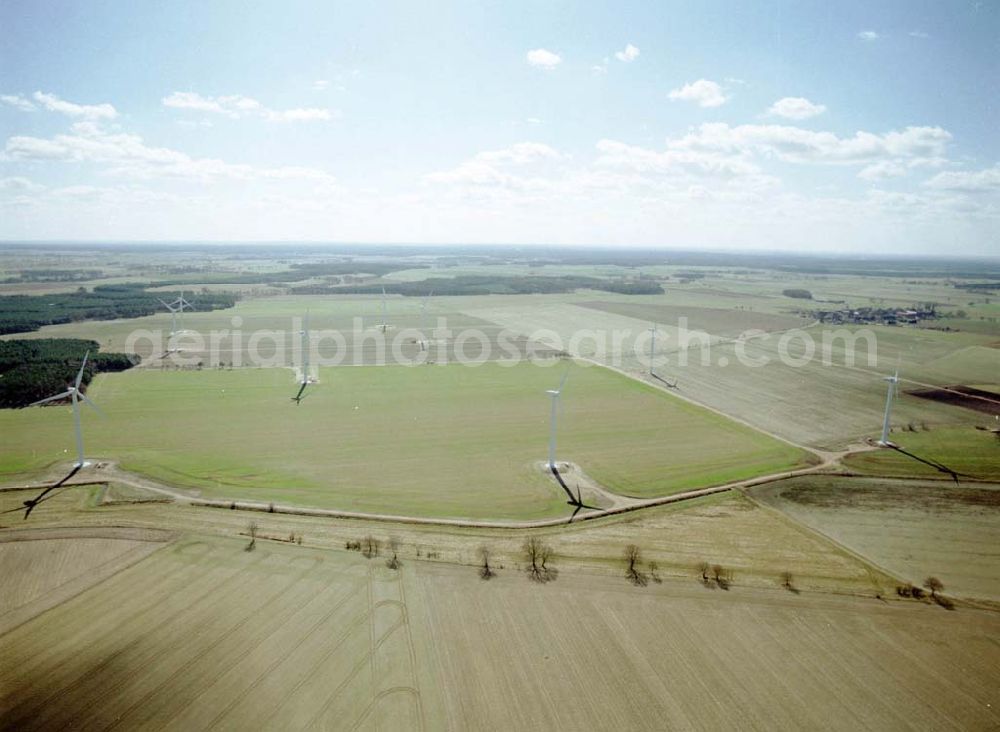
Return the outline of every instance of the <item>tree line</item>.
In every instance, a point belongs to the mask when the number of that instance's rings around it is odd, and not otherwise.
[[[414,282],[382,283],[378,282],[359,285],[336,286],[332,285],[312,285],[291,288],[293,293],[302,295],[359,294],[381,294],[383,287],[387,294],[396,294],[412,297],[425,297],[431,292],[436,296],[459,296],[521,294],[543,294],[566,293],[579,289],[591,289],[630,295],[663,294],[663,288],[658,282],[647,280],[610,280],[585,276],[515,276],[461,275],[453,278],[431,278]]]
[[[90,352],[81,383],[85,388],[96,373],[122,371],[132,367],[139,360],[135,355],[120,353],[98,353],[98,342],[81,339],[29,339],[0,341],[0,408],[19,408],[60,392],[74,382],[84,355]]]
[[[74,292],[43,295],[20,295],[0,296],[0,334],[31,332],[47,325],[93,320],[144,317],[163,310],[160,299],[170,301],[178,296],[180,292],[150,292],[144,284],[97,285],[91,292],[81,288]],[[186,295],[189,301],[199,311],[213,310],[233,307],[237,298],[234,294],[203,292]]]

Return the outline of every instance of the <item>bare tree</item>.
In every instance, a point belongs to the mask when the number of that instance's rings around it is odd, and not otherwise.
[[[699,571],[702,583],[706,586],[708,586],[710,581],[709,574],[709,570],[710,568],[708,562],[703,561],[698,565],[697,570]]]
[[[795,594],[799,594],[799,590],[794,586],[792,572],[786,571],[781,574],[782,585],[785,589]]]
[[[626,576],[635,586],[645,586],[647,582],[645,575],[638,570],[641,563],[641,555],[640,550],[635,544],[630,544],[625,548],[624,557],[626,564]]]
[[[480,578],[484,580],[489,580],[496,575],[491,567],[489,562],[491,555],[491,551],[489,547],[485,546],[481,546],[478,550],[478,554],[481,562],[479,574]]]
[[[248,526],[247,534],[250,538],[250,542],[245,549],[247,551],[253,551],[255,547],[257,531],[258,531],[258,526],[255,521],[251,521]]]
[[[391,552],[391,558],[386,561],[386,566],[394,570],[398,569],[400,565],[398,558],[398,553],[400,544],[398,539],[394,537],[390,537],[389,542],[389,549]]]
[[[929,576],[924,580],[923,586],[930,591],[932,599],[936,600],[938,592],[944,589],[944,585],[939,578],[933,576]]]
[[[362,553],[366,558],[370,559],[378,555],[379,551],[379,544],[378,540],[368,534],[362,542]]]
[[[731,582],[731,576],[724,568],[719,565],[712,565],[712,577],[718,587],[724,590],[728,590]]]
[[[528,572],[534,578],[540,573],[539,561],[539,556],[541,548],[541,543],[536,537],[529,537],[524,543],[523,548],[529,565]]]
[[[529,537],[524,543],[523,548],[529,566],[528,568],[529,578],[535,581],[543,583],[554,580],[558,571],[547,566],[552,554],[551,548],[535,537]]]
[[[648,566],[649,574],[651,579],[658,584],[662,582],[658,574],[658,563],[655,561],[649,561]]]

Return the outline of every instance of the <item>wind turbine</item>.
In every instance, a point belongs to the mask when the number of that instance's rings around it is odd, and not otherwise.
[[[182,291],[179,297],[169,303],[163,300],[158,298],[159,302],[172,314],[172,323],[171,336],[179,332],[177,327],[178,321],[178,314],[182,315],[185,308],[193,310],[195,309],[191,303],[185,299]]]
[[[171,313],[171,323],[172,321],[170,336],[177,332],[176,324],[177,326],[177,317],[178,309],[176,300],[170,303],[158,298],[159,302]]]
[[[309,354],[311,346],[308,323],[308,311],[304,317],[303,328],[300,332],[302,343],[300,347],[302,355],[301,364],[301,374],[300,387],[296,396],[290,398],[297,403],[295,404],[300,404],[306,388],[310,383],[309,372]]]
[[[649,372],[650,376],[655,376],[654,371],[654,364],[653,364],[655,349],[656,325],[655,323],[648,329],[651,335],[650,340],[650,353],[649,357],[650,361],[649,368]]]
[[[381,321],[378,327],[383,333],[386,333],[389,327],[386,317],[386,294],[384,286],[382,286],[381,311]]]
[[[569,374],[568,368],[560,381],[558,389],[550,389],[545,391],[551,398],[550,432],[548,458],[548,467],[553,473],[558,474],[555,461],[556,435],[558,405],[559,398]]]
[[[892,444],[888,439],[890,428],[891,409],[894,396],[898,398],[899,386],[898,367],[892,376],[883,377],[884,381],[888,382],[887,392],[884,415],[881,437],[879,444],[883,446],[892,446]]]
[[[890,427],[891,410],[893,399],[899,397],[899,385],[898,366],[892,376],[883,377],[884,381],[888,382],[886,402],[881,437],[877,444],[883,447],[890,448],[903,455],[934,468],[940,472],[950,475],[957,485],[959,481],[959,475],[963,475],[937,460],[932,458],[919,456],[906,450],[888,439]]]
[[[426,306],[428,301],[433,295],[433,290],[421,301],[420,310],[420,319],[421,327],[426,331]],[[423,337],[417,342],[421,351],[427,351],[429,343],[427,336],[427,333],[424,332]]]
[[[188,309],[195,310],[194,305],[185,299],[183,291],[181,291],[180,296],[173,302],[181,316],[181,321],[183,317],[183,312],[186,308]],[[183,332],[183,322],[181,322],[181,332]]]
[[[676,388],[677,384],[677,378],[672,384],[662,377],[654,372],[654,366],[655,341],[657,330],[656,325],[655,323],[648,329],[651,335],[650,339],[649,370],[649,375],[654,378],[662,382],[667,386],[671,388]]]
[[[566,484],[559,472],[555,462],[556,432],[558,408],[558,401],[570,372],[568,367],[560,382],[558,389],[545,390],[552,400],[551,405],[550,430],[548,468],[568,497],[568,504],[575,507],[569,520],[570,524],[578,513],[585,508],[599,511],[598,507],[585,504],[582,500],[582,494],[578,485],[575,494]]]
[[[74,468],[79,469],[85,466],[84,452],[80,418],[80,412],[79,401],[84,401],[99,414],[103,414],[90,398],[80,391],[81,383],[89,354],[89,350],[85,355],[73,386],[68,387],[65,392],[35,402],[27,406],[38,406],[50,402],[70,397],[72,405],[77,453],[78,458]]]

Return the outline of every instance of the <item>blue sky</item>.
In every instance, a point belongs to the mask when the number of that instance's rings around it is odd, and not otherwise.
[[[0,9],[0,239],[202,239],[591,244],[829,251],[995,254],[1000,207],[1000,3],[765,3],[494,2],[484,3],[5,2]]]

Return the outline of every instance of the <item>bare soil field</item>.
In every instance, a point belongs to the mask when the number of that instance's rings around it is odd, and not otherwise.
[[[643,572],[655,561],[660,575],[699,584],[701,563],[723,566],[732,583],[739,587],[780,588],[786,571],[800,590],[855,594],[869,597],[891,594],[895,580],[775,511],[767,510],[737,493],[721,494],[632,513],[547,529],[524,530],[410,525],[355,519],[336,519],[157,503],[101,504],[93,499],[102,490],[96,486],[69,489],[39,506],[31,516],[32,526],[145,526],[231,537],[244,536],[251,521],[256,522],[262,535],[301,538],[303,546],[336,550],[371,536],[385,546],[392,537],[400,543],[399,556],[405,560],[428,559],[464,566],[475,577],[480,547],[488,547],[497,566],[514,566],[523,563],[523,542],[532,536],[552,547],[554,563],[564,574],[579,573],[608,577],[624,582],[622,557],[626,544],[636,544],[642,552]],[[0,493],[0,508],[15,507],[32,492],[4,491]]]
[[[919,398],[942,402],[991,415],[1000,415],[1000,395],[969,386],[953,385],[943,389],[921,389],[907,390],[907,394]]]
[[[993,700],[1000,676],[996,643],[1000,615],[964,608],[952,614],[932,605],[734,587],[728,591],[668,579],[641,588],[608,578],[561,573],[557,580],[541,586],[510,567],[487,583],[466,568],[406,560],[397,571],[356,554],[261,542],[250,552],[242,541],[190,535],[2,636],[0,647],[0,717],[3,729],[248,729],[655,729],[672,728],[835,729],[929,727],[989,728],[1000,722]]]
[[[152,530],[101,528],[62,529],[62,528],[0,532],[0,574],[3,578],[3,591],[0,595],[0,634],[99,582],[125,567],[142,559],[171,537],[169,532]]]
[[[247,553],[242,542],[189,538],[5,635],[0,650],[0,714],[4,729],[50,729],[63,726],[106,729],[307,728],[421,729],[426,723],[434,729],[434,709],[424,710],[400,574],[351,556],[265,545]]]
[[[1000,600],[1000,485],[965,483],[957,485],[949,481],[905,481],[885,479],[853,479],[819,476],[807,476],[753,488],[750,495],[826,535],[889,571],[920,586],[928,575],[942,580],[948,593],[958,597]]]
[[[676,325],[681,318],[687,319],[688,329],[699,329],[716,336],[735,337],[747,330],[754,329],[766,331],[775,331],[804,326],[810,324],[810,319],[796,316],[759,312],[742,308],[711,308],[679,305],[597,301],[578,302],[581,307],[618,314],[650,323]]]
[[[301,363],[299,325],[308,310],[313,349],[312,364],[318,364],[319,358],[347,366],[398,363],[494,360],[529,354],[540,357],[552,356],[554,350],[492,322],[455,311],[453,298],[436,298],[425,303],[422,298],[394,296],[387,299],[385,317],[388,327],[384,333],[379,327],[383,319],[380,296],[277,296],[246,298],[232,308],[208,312],[185,312],[178,324],[179,333],[171,338],[172,319],[166,312],[140,318],[81,322],[46,326],[35,332],[10,335],[3,338],[90,338],[98,342],[103,350],[135,353],[146,360],[144,368],[192,368],[200,361],[204,368],[239,366],[293,367]],[[428,341],[423,351],[418,341]],[[460,337],[463,332],[475,334]]]
[[[801,337],[784,337],[771,333],[737,344],[719,334],[732,331],[726,318],[747,318],[748,325],[766,331],[773,319],[790,319],[780,313],[701,307],[718,315],[707,326],[708,340],[691,336],[685,346],[675,321],[658,325],[656,344],[657,373],[677,388],[679,393],[783,438],[821,449],[839,449],[864,436],[878,435],[885,398],[885,384],[880,378],[898,367],[905,387],[914,388],[908,381],[936,384],[991,384],[1000,370],[1000,350],[986,347],[989,336],[898,327],[836,328],[806,327],[812,347]],[[674,302],[665,297],[625,303],[606,300],[615,311],[580,306],[593,300],[570,301],[547,299],[541,302],[509,297],[497,302],[463,299],[463,312],[495,322],[514,332],[527,335],[580,356],[616,366],[639,377],[648,378],[649,321],[621,313],[626,311],[648,317],[651,312],[685,311],[690,305],[674,292]],[[967,412],[943,403],[905,397],[894,404],[893,424],[924,421],[937,425],[969,422]],[[604,338],[597,345],[587,331],[623,334],[619,342]],[[805,349],[814,348],[810,358]]]
[[[994,699],[1000,674],[995,639],[1000,620],[995,614],[969,610],[953,613],[932,606],[777,593],[707,590],[669,582],[640,589],[567,577],[538,588],[520,576],[502,576],[495,581],[479,583],[439,567],[416,566],[420,590],[410,595],[412,606],[426,607],[427,627],[437,650],[437,672],[448,690],[443,701],[450,729],[828,729],[991,728],[1000,722]]]

